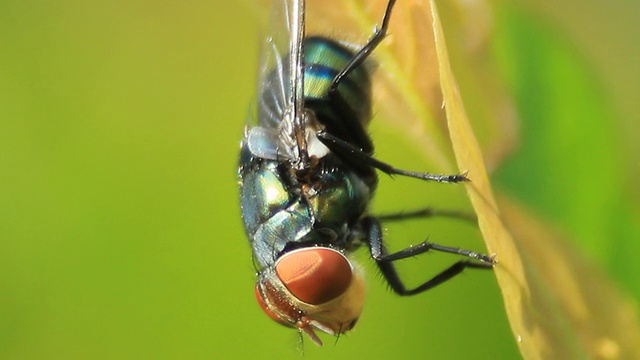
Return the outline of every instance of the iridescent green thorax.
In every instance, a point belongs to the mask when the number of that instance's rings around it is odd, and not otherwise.
[[[246,163],[241,164],[241,203],[244,225],[254,248],[254,257],[259,267],[270,266],[289,243],[315,243],[345,247],[351,239],[349,229],[362,215],[365,211],[373,190],[363,179],[340,163],[337,159],[331,161],[332,165],[322,172],[320,181],[313,183],[301,183],[292,178],[280,167],[278,162],[253,157],[246,159]],[[299,195],[298,190],[306,192],[309,197],[305,200]]]

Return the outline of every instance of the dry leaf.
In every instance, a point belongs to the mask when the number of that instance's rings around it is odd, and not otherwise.
[[[439,61],[442,89],[445,101],[451,137],[459,167],[470,170],[474,180],[467,188],[478,217],[479,225],[489,249],[498,254],[499,264],[496,269],[511,326],[523,356],[528,359],[543,359],[594,358],[611,359],[640,357],[640,332],[635,309],[628,300],[619,295],[612,284],[582,259],[575,250],[569,249],[559,237],[550,232],[505,200],[500,203],[506,208],[503,216],[494,199],[479,147],[470,127],[449,63],[447,51],[436,8],[432,1],[434,20],[434,30]],[[514,231],[516,243],[509,230]]]

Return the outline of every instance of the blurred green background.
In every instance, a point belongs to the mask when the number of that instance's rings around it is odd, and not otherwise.
[[[0,359],[245,358],[299,358],[297,333],[277,326],[261,313],[253,297],[254,272],[237,205],[236,155],[254,90],[259,42],[254,8],[233,1],[125,1],[95,2],[67,1],[0,2]],[[497,26],[514,30],[503,34],[495,50],[523,110],[523,147],[499,175],[500,186],[558,221],[572,236],[585,237],[585,250],[611,272],[627,290],[640,293],[630,276],[639,270],[628,250],[638,251],[637,244],[609,246],[616,239],[637,240],[637,186],[625,181],[625,164],[638,159],[625,154],[625,141],[618,141],[624,124],[596,122],[616,112],[602,85],[580,83],[578,88],[599,90],[584,96],[597,104],[597,110],[558,115],[542,112],[563,105],[526,107],[531,92],[556,88],[545,82],[527,90],[523,70],[510,67],[519,51],[529,77],[541,62],[552,69],[559,82],[591,77],[592,68],[575,69],[576,58],[550,60],[539,49],[564,50],[563,40],[541,41],[553,36],[553,28],[528,26],[516,7],[498,11]],[[434,358],[511,359],[519,357],[504,314],[499,290],[491,272],[471,272],[427,295],[400,299],[389,291],[364,252],[360,256],[369,280],[367,306],[356,330],[337,341],[325,336],[326,347],[317,348],[305,340],[305,358]],[[576,158],[565,149],[565,158],[542,146],[588,123],[594,126],[571,145],[596,151],[595,165],[588,163],[577,173],[564,166]],[[375,206],[380,212],[419,207],[410,189],[421,191],[423,185],[404,181],[400,192],[389,179],[383,179]],[[440,239],[446,238],[447,221],[437,220],[394,226],[394,237],[408,244],[420,241],[426,233]],[[397,146],[402,141],[374,124],[374,135],[384,158],[406,164],[414,150]],[[449,262],[435,258],[408,262],[402,271],[416,281],[422,280],[425,268],[435,271]],[[455,207],[463,194],[446,189],[433,197],[433,206]],[[460,229],[470,240],[455,239],[454,244],[482,249],[476,229]],[[576,209],[568,202],[556,207],[555,195],[584,200]],[[527,178],[552,168],[551,180],[533,183]],[[549,117],[576,120],[545,129]],[[624,208],[601,221],[602,211],[593,213],[586,209],[616,210],[622,204]],[[568,103],[575,109],[585,98],[579,97]],[[519,36],[539,41],[523,42]],[[543,57],[530,61],[532,53]]]

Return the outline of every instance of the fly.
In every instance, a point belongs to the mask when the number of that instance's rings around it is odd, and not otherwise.
[[[263,311],[274,320],[305,333],[318,345],[323,345],[316,330],[337,336],[352,329],[360,316],[364,301],[364,284],[362,274],[347,256],[364,243],[368,246],[370,254],[393,291],[400,295],[414,295],[430,289],[452,278],[467,268],[491,269],[496,263],[493,257],[467,250],[443,246],[426,241],[392,254],[386,252],[380,221],[432,216],[432,212],[424,211],[395,216],[377,217],[368,214],[368,207],[377,185],[377,170],[392,175],[399,175],[437,182],[456,183],[468,181],[466,174],[442,175],[398,169],[373,157],[374,147],[366,129],[371,117],[371,78],[365,62],[385,36],[396,0],[389,0],[379,27],[364,46],[356,50],[335,39],[305,35],[305,0],[275,0],[271,21],[279,26],[266,39],[258,90],[257,116],[246,129],[240,156],[239,176],[242,220],[252,248],[257,277],[255,295]],[[415,289],[406,288],[393,262],[423,253],[430,250],[456,254],[465,257]]]

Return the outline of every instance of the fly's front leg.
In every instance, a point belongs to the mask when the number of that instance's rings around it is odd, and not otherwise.
[[[369,245],[371,256],[376,262],[385,278],[393,290],[398,294],[404,296],[414,295],[426,291],[451,279],[462,272],[466,268],[492,269],[496,262],[493,257],[468,250],[444,246],[432,243],[426,241],[418,245],[404,249],[389,255],[383,243],[382,230],[379,222],[376,218],[368,217],[360,221],[367,236],[366,241]],[[455,254],[466,257],[469,259],[459,261],[450,266],[416,288],[411,289],[407,289],[398,274],[395,266],[393,262],[427,252],[431,250]]]

